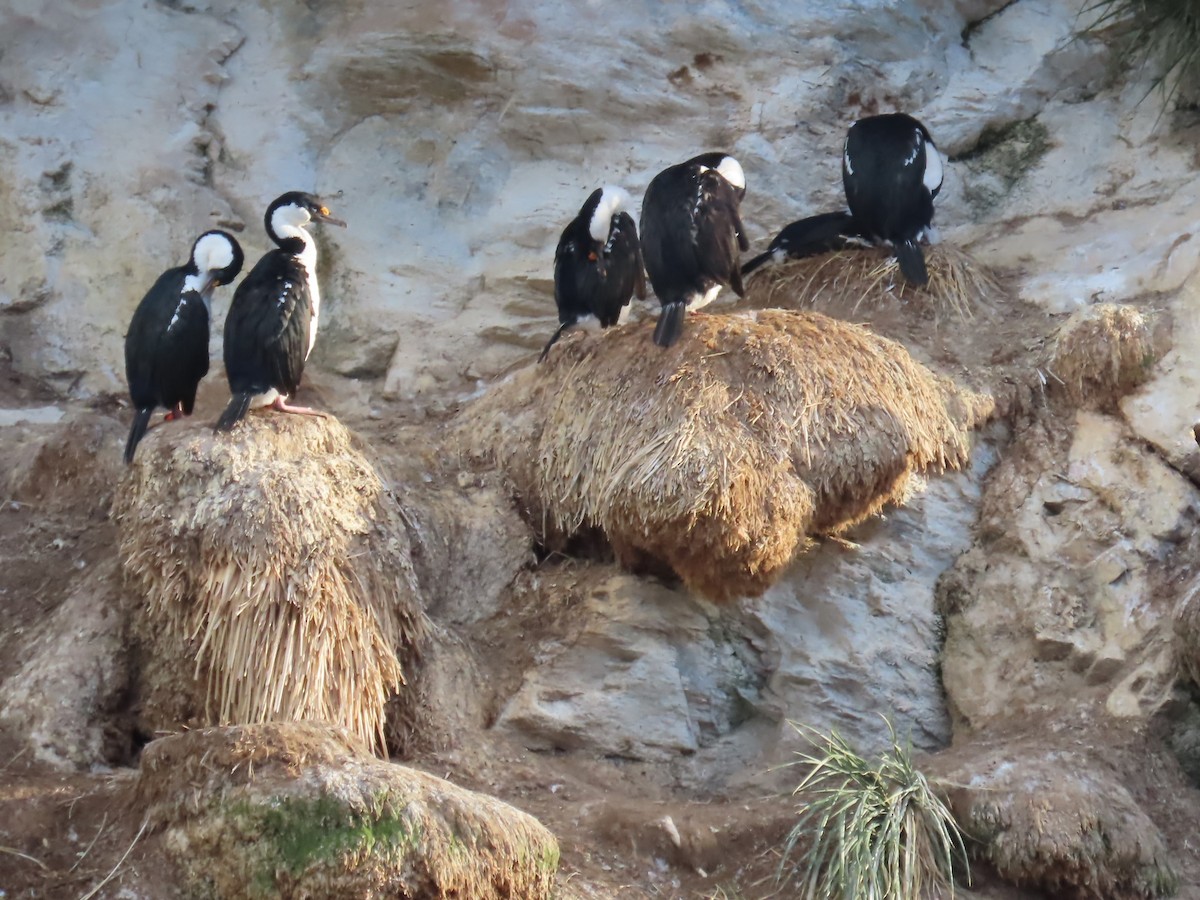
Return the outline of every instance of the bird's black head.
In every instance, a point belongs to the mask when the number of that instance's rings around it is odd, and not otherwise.
[[[345,227],[345,222],[332,216],[328,208],[319,197],[306,192],[292,191],[279,196],[268,206],[264,219],[266,231],[271,238],[282,247],[291,237],[295,229],[302,228],[311,221],[315,221]]]
[[[211,230],[202,234],[193,245],[188,269],[201,279],[202,293],[211,286],[224,285],[231,283],[241,270],[244,259],[243,251],[236,239],[225,231]]]

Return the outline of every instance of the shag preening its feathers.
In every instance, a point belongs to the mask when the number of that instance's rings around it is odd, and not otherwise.
[[[127,383],[135,412],[124,454],[126,465],[132,462],[138,444],[146,433],[154,407],[168,408],[167,421],[192,413],[198,384],[208,372],[211,296],[217,286],[231,283],[243,265],[243,252],[235,238],[224,231],[213,230],[204,233],[194,242],[188,264],[165,271],[143,298],[134,312],[125,341],[125,356]]]
[[[928,277],[920,242],[932,228],[933,200],[941,188],[943,173],[941,158],[927,129],[916,119],[902,112],[868,117],[855,122],[848,131],[842,160],[843,182],[849,210],[863,236],[877,243],[887,243],[893,248],[904,277],[915,285],[926,285]]]
[[[550,349],[566,329],[594,318],[602,329],[619,323],[635,293],[640,300],[645,298],[645,277],[636,224],[628,211],[631,205],[629,194],[619,187],[605,186],[594,191],[587,199],[576,217],[564,228],[555,252],[554,277],[555,298],[560,325],[542,351],[538,362],[544,360]]]
[[[658,346],[669,347],[681,336],[685,311],[699,309],[713,300],[722,286],[728,286],[739,296],[743,295],[739,257],[748,247],[739,212],[746,186],[744,174],[737,160],[723,152],[706,153],[662,171],[650,182],[644,197],[641,214],[642,247],[647,273],[662,308],[653,339]]]
[[[297,391],[306,361],[315,343],[320,309],[320,294],[316,276],[317,254],[315,242],[305,228],[312,220],[345,227],[345,222],[334,217],[318,197],[302,192],[288,192],[270,203],[265,215],[266,232],[278,248],[267,252],[237,287],[225,325],[223,355],[232,398],[216,424],[216,431],[229,431],[252,407],[270,405],[279,411],[313,415],[324,414],[304,407],[289,406],[285,401]]]

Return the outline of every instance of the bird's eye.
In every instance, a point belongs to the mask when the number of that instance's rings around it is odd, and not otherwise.
[[[595,251],[589,251],[588,255],[587,257],[589,261],[597,261],[597,255]]]

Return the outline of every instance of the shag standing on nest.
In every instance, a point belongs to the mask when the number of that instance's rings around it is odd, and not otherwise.
[[[941,187],[943,178],[942,162],[928,130],[916,119],[901,112],[868,117],[855,122],[848,131],[843,154],[843,180],[848,206],[857,226],[865,237],[878,242],[885,242],[893,246],[902,274],[913,285],[925,285],[929,279],[920,243],[932,228],[933,202]]]
[[[745,194],[745,176],[739,163],[732,157],[720,152],[707,153],[661,171],[650,183],[644,197],[641,215],[642,246],[647,273],[662,307],[654,335],[655,344],[669,348],[681,335],[686,309],[697,310],[713,301],[722,286],[729,286],[739,297],[744,295],[738,256],[749,247],[740,218],[739,205]]]
[[[225,231],[213,230],[201,235],[193,245],[188,264],[165,271],[142,299],[134,313],[125,340],[125,358],[127,382],[135,412],[124,454],[125,464],[132,463],[137,445],[145,434],[154,408],[159,405],[168,409],[165,422],[192,414],[198,383],[208,373],[211,296],[217,286],[231,283],[243,265],[243,252],[237,241]]]
[[[586,200],[577,216],[563,231],[555,253],[554,279],[555,297],[560,324],[539,357],[540,363],[566,329],[577,324],[586,325],[595,319],[603,329],[622,321],[634,292],[640,300],[645,298],[645,276],[636,225],[628,212],[631,202],[629,194],[621,188],[609,185],[596,190]]]
[[[304,365],[316,341],[320,302],[315,241],[305,228],[311,220],[345,227],[346,222],[332,217],[329,210],[316,196],[302,192],[289,192],[272,201],[265,214],[266,233],[279,246],[264,255],[235,291],[224,329],[224,361],[232,397],[214,429],[228,432],[252,407],[271,405],[278,411],[320,416],[325,414],[306,407],[290,406],[285,402],[299,387]]]
[[[741,267],[743,278],[767,263],[777,263],[787,259],[801,259],[854,246],[870,246],[864,239],[851,213],[844,211],[818,214],[786,225],[769,245],[767,251],[753,258]]]

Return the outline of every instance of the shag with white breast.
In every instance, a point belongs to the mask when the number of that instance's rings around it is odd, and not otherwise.
[[[128,387],[135,412],[124,454],[125,464],[132,463],[137,445],[145,435],[154,407],[162,406],[168,410],[165,420],[170,421],[192,413],[198,385],[209,370],[209,343],[212,293],[217,286],[231,283],[243,265],[243,251],[232,235],[220,230],[204,232],[194,243],[188,264],[165,271],[146,294],[134,312],[125,340],[125,362]]]
[[[317,253],[315,241],[305,228],[312,220],[345,227],[345,222],[334,217],[320,199],[305,192],[288,192],[270,203],[265,215],[266,232],[277,247],[265,254],[237,287],[224,327],[224,361],[232,398],[216,424],[215,431],[229,431],[251,408],[271,405],[277,411],[321,416],[325,413],[285,403],[298,390],[305,363],[316,341],[321,296],[317,280]]]
[[[740,217],[740,203],[744,197],[746,184],[742,167],[731,155],[712,151],[663,170],[650,182],[644,197],[641,214],[642,248],[647,274],[662,307],[654,335],[655,344],[669,348],[681,335],[686,310],[697,310],[712,301],[723,286],[728,286],[739,296],[743,295],[739,255],[749,248]]]
[[[888,244],[893,248],[903,276],[913,285],[925,285],[929,280],[920,242],[931,233],[934,210],[933,201],[941,188],[943,177],[942,161],[929,132],[923,124],[907,114],[895,113],[868,117],[855,122],[848,131],[843,154],[843,182],[849,209],[863,235],[875,242]]]
[[[595,190],[584,203],[579,213],[563,231],[556,249],[554,269],[554,287],[560,325],[546,345],[539,358],[540,363],[566,329],[578,325],[586,327],[594,322],[604,329],[623,321],[633,294],[643,300],[646,294],[644,269],[636,225],[629,212],[631,198],[623,188],[609,185]]]
[[[825,253],[857,246],[869,246],[869,242],[864,241],[852,215],[846,211],[838,211],[811,216],[789,224],[782,229],[769,245],[767,251],[753,258],[742,266],[741,272],[744,278],[765,264],[781,262],[786,259],[801,259]]]

